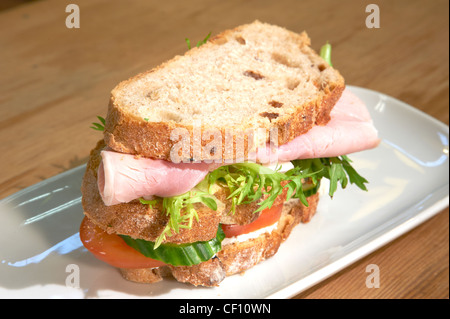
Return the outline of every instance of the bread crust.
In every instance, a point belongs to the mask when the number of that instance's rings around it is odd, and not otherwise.
[[[240,273],[251,268],[257,264],[275,255],[283,241],[287,239],[296,225],[309,222],[316,212],[319,199],[319,194],[315,194],[307,198],[309,206],[305,206],[297,199],[286,202],[283,208],[283,212],[276,229],[269,233],[264,233],[257,237],[244,242],[238,242],[224,245],[221,251],[213,259],[195,266],[189,267],[184,266],[180,267],[168,266],[164,266],[159,268],[123,269],[119,269],[124,278],[131,281],[142,283],[152,283],[160,281],[167,277],[172,277],[180,282],[187,283],[197,286],[213,287],[218,285],[228,276]]]

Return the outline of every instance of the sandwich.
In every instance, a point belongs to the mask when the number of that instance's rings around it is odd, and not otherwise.
[[[379,144],[377,131],[363,102],[347,89],[342,75],[333,67],[329,58],[330,44],[325,45],[318,55],[311,47],[310,39],[305,32],[298,34],[281,27],[257,21],[206,38],[185,53],[120,83],[112,90],[106,117],[92,127],[103,131],[103,137],[91,152],[82,184],[82,203],[85,216],[80,227],[80,237],[84,245],[94,256],[119,269],[124,279],[142,283],[153,283],[169,278],[196,286],[216,287],[228,276],[240,273],[275,255],[297,224],[309,222],[316,212],[320,194],[333,197],[338,188],[344,189],[351,184],[366,191],[368,181],[352,167],[349,154],[373,148]]]

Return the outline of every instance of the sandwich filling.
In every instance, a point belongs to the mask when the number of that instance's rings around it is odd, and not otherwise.
[[[138,239],[134,239],[128,236],[107,233],[97,226],[86,217],[83,220],[80,229],[80,237],[85,247],[99,259],[115,267],[131,269],[134,268],[157,268],[169,264],[175,266],[191,266],[209,260],[219,252],[223,246],[236,242],[240,242],[255,238],[264,233],[270,232],[276,229],[282,210],[283,204],[279,204],[270,208],[263,210],[261,214],[257,219],[250,223],[245,225],[219,225],[217,232],[216,237],[207,242],[198,242],[186,244],[162,244],[155,249],[155,243]]]

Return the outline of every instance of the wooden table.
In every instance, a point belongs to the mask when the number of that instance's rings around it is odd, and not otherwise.
[[[88,128],[96,116],[105,114],[110,90],[120,81],[154,66],[186,50],[185,36],[197,42],[209,32],[214,33],[255,19],[281,25],[296,31],[307,30],[316,50],[328,40],[333,44],[333,63],[345,77],[347,83],[380,91],[411,104],[448,125],[449,117],[449,61],[448,0],[442,0],[312,1],[281,0],[275,1],[200,0],[188,1],[130,1],[74,0],[80,9],[80,28],[66,28],[66,1],[43,0],[39,1],[2,1],[0,15],[0,198],[86,162],[90,150],[101,135]],[[449,298],[448,260],[449,226],[448,208],[420,226],[321,283],[299,294],[296,298]],[[365,285],[367,264],[377,264],[382,272],[382,283],[379,289],[368,289]],[[380,28],[366,28],[366,4],[377,3],[380,10]]]

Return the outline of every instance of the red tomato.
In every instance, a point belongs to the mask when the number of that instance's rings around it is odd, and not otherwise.
[[[122,268],[149,268],[158,267],[165,264],[161,261],[152,259],[145,256],[126,244],[124,240],[117,235],[113,234],[109,234],[105,232],[100,228],[94,224],[86,217],[82,221],[80,228],[80,238],[84,246],[95,256],[99,259],[115,267]]]
[[[263,210],[258,218],[252,222],[248,224],[244,225],[238,225],[234,224],[228,225],[222,224],[222,228],[226,236],[227,237],[231,237],[249,233],[257,230],[261,228],[269,226],[273,224],[279,220],[282,212],[283,204],[279,204],[279,205]]]

